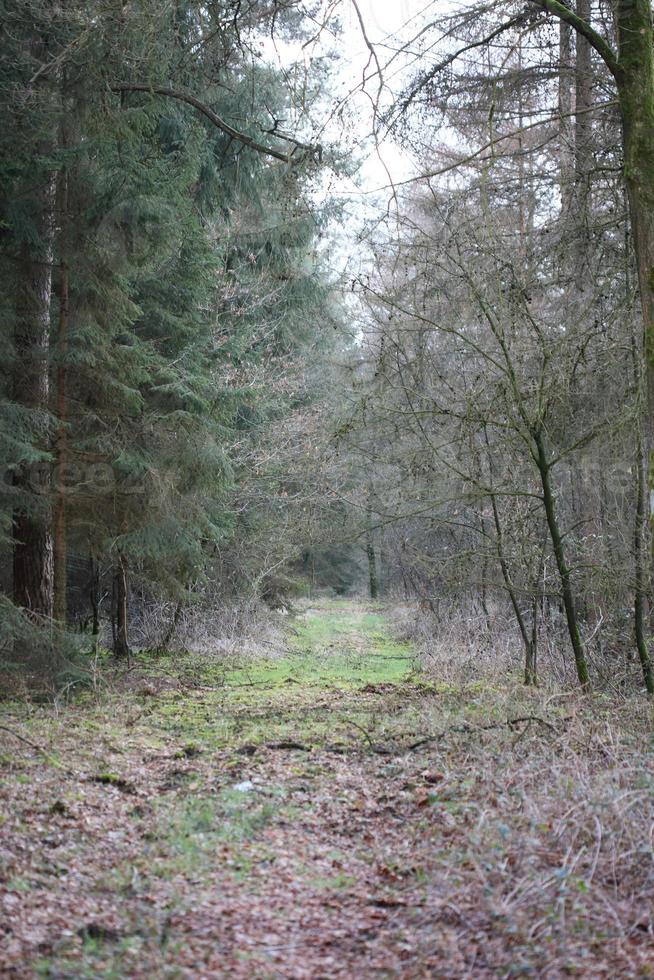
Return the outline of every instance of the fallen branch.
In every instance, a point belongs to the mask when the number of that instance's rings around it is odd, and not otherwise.
[[[242,754],[250,756],[254,755],[259,749],[264,748],[274,750],[287,750],[304,751],[308,752],[312,751],[313,746],[292,740],[281,740],[273,742],[246,743],[239,747],[236,751]]]
[[[310,752],[313,747],[293,740],[279,740],[281,741],[263,743],[266,748],[277,750],[293,750]]]
[[[56,768],[73,776],[79,775],[73,770],[61,763],[44,748],[36,743],[35,743],[8,726],[0,725],[0,729],[7,732],[39,753],[52,765]]]
[[[555,734],[558,734],[557,730],[554,725],[538,716],[530,715],[518,717],[519,718],[507,719],[506,723],[509,727],[526,722],[535,722],[541,724]]]
[[[467,734],[477,734],[487,731],[500,729],[506,727],[513,728],[521,724],[530,724],[534,722],[543,726],[553,733],[558,734],[557,729],[549,722],[535,715],[528,715],[516,718],[508,719],[502,722],[495,722],[474,726],[466,724],[448,727],[443,731],[432,736],[425,736],[407,746],[405,751],[413,751],[427,744],[440,741],[450,733]]]
[[[7,732],[16,738],[47,757],[49,757],[48,752],[44,748],[28,739],[11,728],[4,725],[0,725],[0,729]]]
[[[347,718],[341,718],[341,721],[345,723],[350,725],[362,733],[366,739],[371,749],[375,750],[375,746],[372,740],[370,733],[361,725],[351,719]]]

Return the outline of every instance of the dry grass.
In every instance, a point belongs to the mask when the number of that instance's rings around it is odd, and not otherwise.
[[[177,690],[130,691],[68,712],[32,707],[9,714],[7,726],[65,759],[65,770],[7,733],[5,810],[14,867],[8,892],[13,918],[9,941],[35,945],[32,912],[41,914],[41,941],[49,942],[54,912],[67,915],[70,904],[83,900],[86,920],[107,922],[125,935],[147,913],[153,893],[164,911],[184,893],[187,912],[172,921],[171,951],[161,948],[159,920],[139,941],[139,968],[120,970],[122,950],[88,950],[76,939],[75,956],[113,957],[108,975],[141,976],[144,962],[155,977],[183,957],[220,956],[214,968],[192,966],[186,975],[224,976],[227,955],[232,976],[327,977],[348,980],[353,976],[437,977],[449,980],[524,977],[646,978],[654,976],[654,752],[652,704],[641,695],[606,691],[585,697],[551,679],[547,687],[529,690],[501,672],[520,665],[509,645],[498,653],[473,647],[473,626],[462,649],[453,630],[440,635],[423,672],[394,676],[395,658],[385,657],[377,617],[354,605],[327,604],[306,610],[295,622],[297,647],[284,663],[268,664],[265,685],[252,664],[222,684],[215,658],[187,658],[209,671],[195,689],[185,673]],[[273,794],[266,824],[231,846],[230,862],[246,869],[234,877],[214,836],[206,839],[205,808],[217,814],[211,833],[224,834],[223,793],[243,779]],[[44,877],[43,825],[52,838],[61,833],[86,878],[78,895],[64,879]],[[201,866],[192,855],[169,882],[167,869],[180,844],[170,836],[192,802],[203,808],[182,845],[209,848]],[[93,890],[98,849],[127,881],[124,892]],[[98,745],[104,769],[122,777],[135,793],[87,780],[97,767]],[[162,868],[151,861],[152,819],[157,812]],[[207,926],[190,920],[202,903],[214,911]],[[103,824],[91,840],[78,808]],[[342,645],[349,645],[365,673],[356,679]],[[399,610],[394,620],[409,629],[415,611]],[[117,845],[112,832],[128,822],[131,830]],[[137,889],[132,880],[135,859],[145,878]],[[24,908],[24,936],[16,926],[17,908]],[[246,810],[259,800],[259,789],[242,803]],[[369,674],[381,664],[386,675],[371,682]],[[54,942],[55,975],[63,962]],[[229,935],[231,921],[239,922],[239,937]]]
[[[227,603],[209,600],[185,607],[179,615],[174,630],[168,636],[175,613],[174,604],[153,603],[144,607],[138,622],[132,628],[134,647],[156,647],[163,637],[168,637],[167,649],[171,651],[179,650],[200,655],[204,654],[229,660],[263,658],[282,655],[286,648],[285,616],[271,610],[258,600]]]
[[[520,685],[521,651],[519,640],[509,634],[492,646],[482,617],[450,620],[444,627],[407,604],[394,609],[395,630],[418,645],[422,668],[432,677],[441,696],[422,717],[421,726],[443,734],[433,745],[428,764],[440,773],[438,796],[451,802],[444,815],[448,845],[438,852],[437,891],[447,894],[452,928],[460,944],[474,947],[481,935],[486,935],[485,952],[461,958],[461,975],[627,977],[654,977],[654,718],[651,704],[631,682],[628,695],[619,693],[625,678],[586,698],[575,691],[554,644],[542,654],[544,683],[537,691]],[[511,728],[501,722],[529,715],[545,720],[552,729],[535,721]],[[486,974],[489,960],[498,966]]]
[[[568,701],[556,736],[532,731],[514,736],[502,731],[481,735],[453,736],[437,757],[445,776],[443,785],[452,787],[452,840],[460,839],[459,847],[443,849],[438,884],[447,893],[463,938],[475,924],[506,951],[510,948],[512,972],[527,975],[536,965],[550,976],[577,974],[588,976],[649,976],[654,956],[654,854],[651,846],[654,823],[654,763],[651,750],[651,720],[644,705],[593,704]],[[531,702],[533,714],[541,713],[546,705]],[[462,824],[466,827],[465,842],[459,838]],[[517,714],[523,710],[522,703],[512,707]]]
[[[393,605],[390,615],[395,631],[401,639],[414,643],[418,649],[423,669],[447,682],[463,684],[473,679],[522,678],[524,674],[524,647],[514,619],[509,611],[489,603],[489,617],[477,606],[467,603],[465,607],[452,604],[441,610],[438,616],[421,608],[414,602],[404,602]],[[637,693],[645,690],[632,635],[628,629],[618,642],[606,643],[597,629],[582,624],[582,633],[586,646],[586,655],[595,688],[617,692]],[[575,669],[564,619],[553,610],[551,617],[540,625],[537,646],[539,683],[551,691],[574,687],[576,683]]]
[[[654,962],[654,766],[651,707],[642,699],[560,697],[504,690],[478,692],[471,705],[462,692],[451,697],[452,708],[458,698],[470,731],[446,734],[428,760],[442,775],[437,798],[451,801],[445,812],[448,845],[439,851],[438,891],[447,895],[453,924],[463,944],[471,942],[480,930],[496,948],[495,958],[510,975],[533,975],[539,959],[546,968],[539,976],[651,976]],[[512,732],[506,727],[482,730],[495,719],[517,717],[527,713],[549,720],[557,734],[533,722]]]

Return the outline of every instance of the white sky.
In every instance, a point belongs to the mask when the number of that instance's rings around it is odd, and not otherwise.
[[[354,178],[337,177],[327,172],[316,195],[340,199],[346,212],[346,225],[341,229],[335,229],[328,251],[333,272],[350,278],[366,267],[368,259],[366,248],[356,237],[364,225],[385,215],[392,197],[390,183],[405,180],[417,172],[417,163],[391,139],[384,138],[377,146],[371,136],[374,125],[373,99],[378,95],[379,80],[354,7],[350,0],[343,0],[339,9],[343,30],[334,46],[339,56],[338,66],[332,76],[330,89],[319,112],[313,111],[312,126],[325,126],[318,139],[325,145],[352,151],[360,165]],[[452,0],[357,0],[368,39],[376,49],[382,68],[392,55],[398,38],[415,35],[424,21],[427,11],[433,11],[436,6],[451,7]],[[266,44],[266,53],[281,65],[304,60],[310,73],[309,54],[319,57],[329,49],[328,36],[322,36],[313,49],[302,49],[301,45]],[[407,78],[408,57],[402,55],[384,76],[385,90],[382,98],[387,106]],[[345,100],[342,115],[332,116],[336,106]],[[365,92],[360,91],[364,70],[367,77]],[[314,140],[317,133],[305,131],[304,136]]]
[[[348,96],[344,119],[348,121],[344,130],[341,120],[335,120],[325,129],[324,142],[337,144],[354,150],[361,164],[354,179],[342,178],[331,183],[327,191],[342,200],[350,218],[331,251],[332,264],[347,277],[364,270],[369,260],[365,247],[356,237],[365,222],[374,221],[387,213],[392,196],[389,184],[406,179],[417,172],[417,162],[391,139],[385,137],[377,146],[371,136],[374,125],[374,112],[371,98],[377,98],[379,82],[354,6],[349,0],[344,0],[341,10],[343,33],[339,44],[340,66],[336,76],[337,90],[332,97],[338,101]],[[391,57],[398,37],[412,35],[424,20],[424,13],[443,0],[357,0],[368,39],[374,46],[383,69],[386,61]],[[384,72],[385,90],[381,102],[388,104],[407,78],[406,69],[408,59],[402,56],[389,72]],[[366,93],[351,90],[360,88],[364,70],[367,76]]]
[[[422,20],[421,14],[434,6],[433,0],[394,0],[358,0],[358,6],[363,19],[367,37],[374,46],[383,69],[386,61],[390,58],[398,37],[408,35]],[[342,8],[344,23],[342,61],[339,75],[341,94],[346,94],[355,86],[360,85],[364,70],[369,78],[365,87],[370,96],[377,96],[378,80],[374,63],[369,62],[370,56],[354,6],[345,0]],[[377,153],[372,145],[361,175],[365,188],[371,189],[388,183],[387,167],[394,180],[401,180],[413,172],[412,163],[391,140],[385,140]],[[370,98],[357,92],[350,100],[350,107],[358,115],[355,138],[365,139],[373,128],[373,113]],[[385,98],[387,104],[392,90],[396,93],[401,89],[407,60],[403,58],[388,71],[384,72]]]

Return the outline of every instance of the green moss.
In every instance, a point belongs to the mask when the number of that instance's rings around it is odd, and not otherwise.
[[[356,879],[351,876],[344,873],[342,873],[328,877],[315,877],[310,880],[314,888],[322,890],[341,891],[347,890],[356,884]]]
[[[341,714],[354,717],[361,726],[381,732],[380,696],[388,703],[394,691],[405,692],[416,682],[413,649],[390,638],[385,631],[383,617],[376,611],[347,602],[329,602],[295,619],[286,657],[226,665],[223,661],[209,657],[184,662],[185,677],[193,671],[203,690],[188,689],[181,699],[177,690],[164,690],[148,701],[148,711],[141,726],[134,727],[134,735],[140,740],[147,738],[152,747],[175,741],[177,758],[191,757],[200,744],[204,751],[284,740],[299,741],[308,747],[328,741],[350,743],[363,737],[350,722],[344,722]],[[120,744],[119,733],[105,727],[102,734]]]

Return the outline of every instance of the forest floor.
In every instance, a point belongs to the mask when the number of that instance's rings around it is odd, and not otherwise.
[[[420,671],[412,648],[392,639],[381,609],[352,602],[323,600],[291,621],[288,652],[281,658],[228,665],[210,658],[140,659],[108,688],[86,693],[65,706],[7,703],[0,717],[0,976],[16,978],[319,978],[650,977],[654,976],[654,771],[650,710],[645,701],[526,691],[517,682],[495,687],[479,681],[456,688]]]

